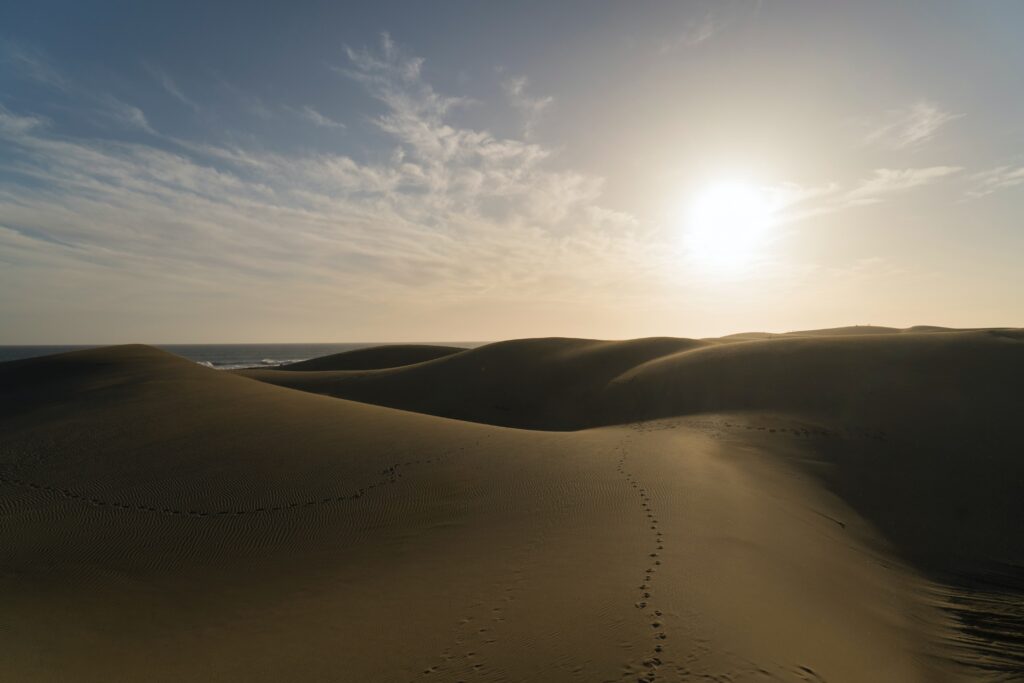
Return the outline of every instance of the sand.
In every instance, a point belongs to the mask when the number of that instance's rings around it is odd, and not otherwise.
[[[800,335],[762,340],[518,340],[424,358],[414,351],[371,369],[219,372],[144,346],[110,347],[0,365],[0,680],[63,681],[638,681],[929,681],[1020,680],[1024,668],[1023,441],[1018,418],[1024,411],[1024,334],[1015,330]]]
[[[402,366],[431,360],[464,351],[462,347],[431,345],[394,344],[358,349],[282,365],[277,369],[294,371],[370,370]]]

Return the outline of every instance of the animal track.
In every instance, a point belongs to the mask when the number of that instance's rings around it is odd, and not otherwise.
[[[887,442],[895,439],[885,430],[854,425],[847,425],[841,428],[829,428],[816,425],[799,424],[786,426],[777,425],[773,427],[745,422],[733,422],[727,419],[698,419],[688,421],[691,425],[720,436],[724,427],[728,430],[738,430],[757,431],[775,434],[788,434],[799,438],[820,437],[843,440],[850,439],[862,439],[881,442]]]
[[[632,472],[627,469],[626,462],[627,453],[625,444],[620,449],[620,456],[615,470],[623,476],[640,497],[640,505],[646,519],[648,528],[652,533],[651,551],[646,555],[651,565],[645,568],[642,582],[638,587],[640,599],[633,604],[635,608],[643,610],[650,619],[650,627],[656,631],[653,637],[654,642],[651,647],[651,655],[642,660],[642,670],[636,680],[641,683],[650,683],[657,680],[658,670],[662,663],[661,656],[667,636],[663,629],[663,611],[652,606],[654,578],[661,564],[661,552],[664,548],[663,538],[658,519],[654,514],[653,502],[649,493]],[[634,431],[649,431],[641,425],[635,425]]]
[[[0,483],[56,494],[64,498],[97,507],[108,507],[120,510],[189,517],[237,516],[274,513],[297,508],[331,504],[359,499],[368,491],[387,484],[394,484],[403,476],[402,468],[436,462],[441,458],[412,460],[394,464],[378,472],[382,478],[352,492],[315,499],[300,501],[284,502],[271,506],[264,506],[241,509],[211,510],[183,509],[168,507],[156,507],[144,504],[132,504],[107,500],[74,492],[68,488],[43,484],[8,475],[0,477]]]

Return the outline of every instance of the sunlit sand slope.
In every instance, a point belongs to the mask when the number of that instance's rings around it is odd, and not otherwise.
[[[1010,529],[1021,517],[1016,497],[1006,497],[1020,469],[1010,443],[979,443],[963,460],[982,458],[1010,481],[999,487],[994,475],[971,479],[969,466],[927,468],[958,453],[951,449],[928,459],[927,424],[899,436],[866,407],[835,415],[833,405],[730,406],[724,397],[691,416],[683,395],[657,385],[651,373],[686,375],[680,359],[726,347],[684,340],[621,342],[554,340],[500,344],[398,369],[353,373],[275,373],[323,382],[349,375],[368,388],[377,376],[422,410],[562,429],[581,425],[592,408],[606,426],[578,431],[529,431],[413,413],[280,387],[199,366],[147,347],[115,347],[0,365],[0,679],[56,681],[219,680],[540,681],[698,680],[951,681],[1012,674],[1015,653],[990,633],[1015,628],[1016,613],[1006,585],[990,591],[1004,617],[979,602],[977,587],[950,583],[941,572],[976,577],[998,557],[1011,578],[1019,565],[1020,540]],[[912,543],[897,520],[922,505],[926,512],[951,508],[933,532]],[[625,424],[649,408],[633,394],[645,383],[664,394],[658,421]],[[978,340],[991,362],[1005,365],[1000,381],[1013,379],[1018,356]],[[1005,418],[995,397],[983,406],[995,427]],[[486,402],[505,382],[513,404]],[[950,545],[973,529],[978,538],[952,552]],[[949,489],[960,492],[957,500],[931,501]],[[904,507],[887,511],[902,491]],[[434,381],[436,407],[425,401]],[[999,343],[1021,344],[1012,333]]]

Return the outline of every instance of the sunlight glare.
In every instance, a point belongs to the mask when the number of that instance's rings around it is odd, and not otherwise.
[[[702,267],[720,274],[733,274],[747,270],[761,253],[776,217],[777,204],[767,190],[744,182],[728,181],[711,185],[698,194],[684,213],[682,230],[684,243],[689,256]]]

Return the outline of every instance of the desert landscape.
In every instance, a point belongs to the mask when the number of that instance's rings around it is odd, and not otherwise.
[[[0,683],[1024,683],[1024,50],[1024,1],[546,0],[542,2],[287,0],[135,2],[36,0],[0,3]]]
[[[1024,331],[849,328],[779,335],[609,341],[554,338],[505,341],[467,350],[409,345],[352,351],[274,369],[217,371],[141,344],[100,348],[0,363],[1,679],[13,681],[370,681],[1013,681],[1024,675],[1023,435]]]

